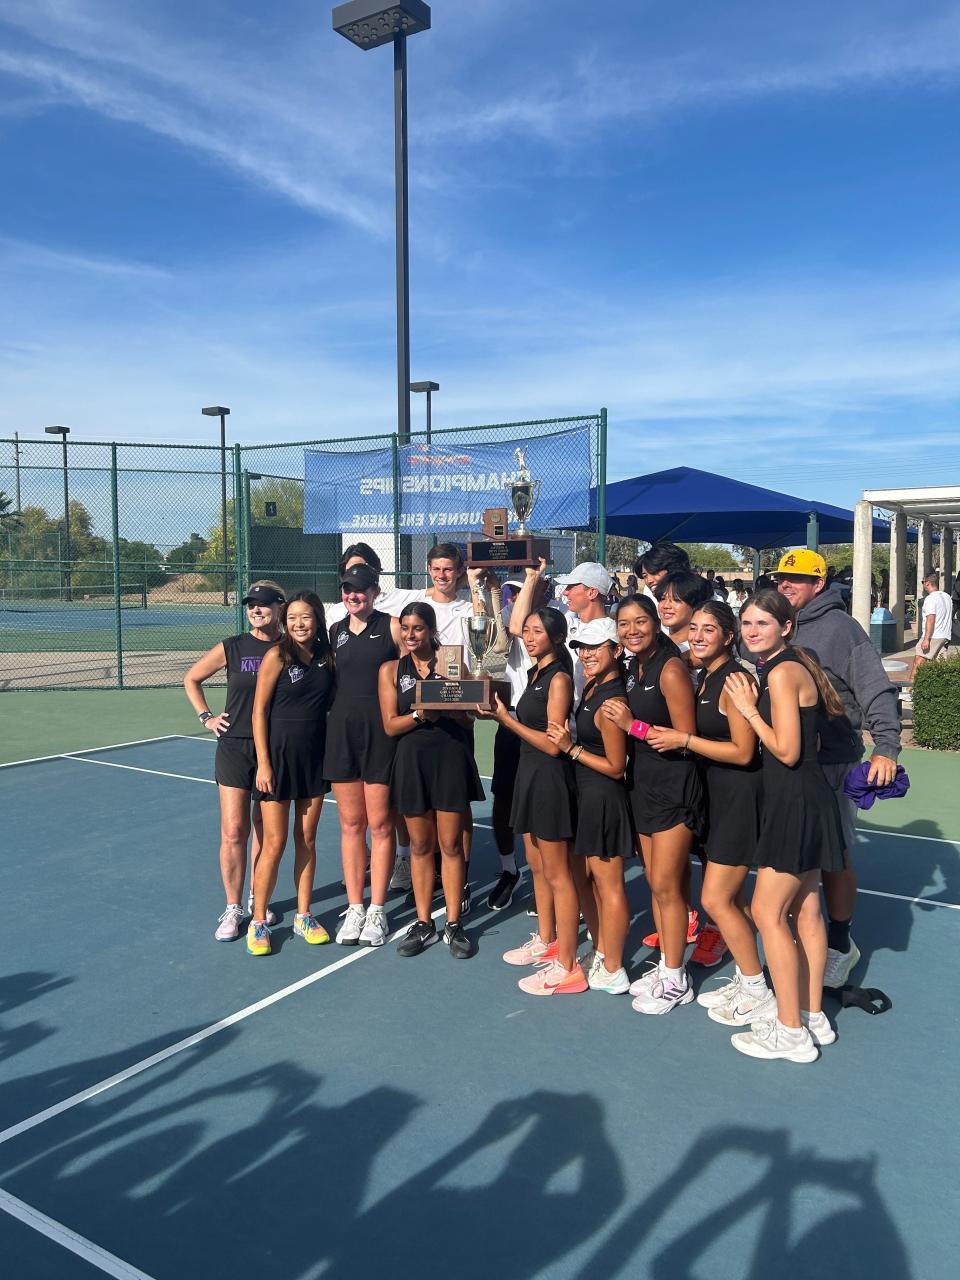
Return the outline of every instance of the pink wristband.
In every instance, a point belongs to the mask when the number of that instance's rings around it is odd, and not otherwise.
[[[651,726],[647,722],[640,720],[634,720],[631,725],[629,731],[629,735],[641,740],[645,740],[649,732]]]

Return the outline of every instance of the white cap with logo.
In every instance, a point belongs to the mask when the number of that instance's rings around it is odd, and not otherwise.
[[[617,625],[613,618],[606,617],[592,619],[579,625],[569,643],[572,648],[585,647],[597,647],[606,642],[619,644]]]
[[[582,585],[589,588],[594,588],[604,596],[609,594],[612,584],[612,577],[604,566],[598,562],[582,562],[575,567],[571,573],[555,578],[556,584],[562,588],[571,585]]]

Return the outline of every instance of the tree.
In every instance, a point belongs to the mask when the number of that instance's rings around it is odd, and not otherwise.
[[[13,509],[12,504],[12,500],[4,491],[0,490],[0,528],[5,530],[19,528],[21,523],[20,513]]]
[[[741,565],[733,557],[728,547],[718,544],[688,543],[678,543],[680,547],[686,551],[692,566],[696,565],[704,569],[713,569],[719,572],[730,572],[739,571]]]
[[[168,551],[165,558],[168,570],[174,572],[187,572],[194,568],[200,556],[208,550],[209,544],[207,540],[196,532],[190,534],[187,541]]]
[[[775,569],[786,549],[782,547],[769,547],[760,550],[759,554],[761,574],[768,573]],[[733,550],[752,567],[754,553],[755,549],[747,546],[733,545]]]
[[[626,565],[631,571],[637,555],[638,540],[615,535],[608,535],[606,539],[606,567],[616,568]],[[576,536],[577,562],[595,561],[597,557],[597,533],[589,532],[577,532]]]

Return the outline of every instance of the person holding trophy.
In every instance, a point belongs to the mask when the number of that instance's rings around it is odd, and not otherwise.
[[[420,709],[414,705],[419,686],[442,679],[437,669],[438,634],[436,613],[426,601],[406,605],[400,616],[400,657],[379,667],[379,698],[385,732],[398,741],[390,777],[390,807],[405,819],[410,839],[411,874],[417,919],[397,946],[400,956],[414,957],[440,939],[430,913],[435,879],[434,852],[438,846],[441,853],[441,873],[447,917],[443,940],[454,958],[469,958],[476,948],[463,930],[461,920],[465,873],[465,839],[471,803],[485,798],[473,754],[467,714],[460,710]]]

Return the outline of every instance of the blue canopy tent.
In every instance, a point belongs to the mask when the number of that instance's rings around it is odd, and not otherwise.
[[[606,485],[606,533],[651,542],[661,539],[683,542],[728,543],[760,549],[772,546],[806,545],[812,517],[816,519],[819,543],[844,543],[853,542],[853,512],[822,502],[799,498],[690,467],[678,467]],[[874,541],[889,542],[889,522],[874,518]],[[596,489],[591,492],[591,512],[596,513]]]

